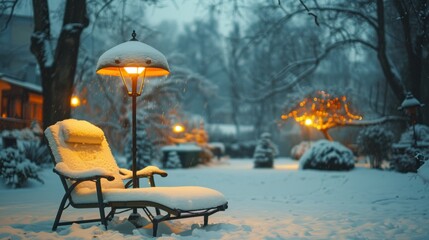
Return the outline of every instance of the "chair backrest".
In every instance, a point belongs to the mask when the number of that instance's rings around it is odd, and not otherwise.
[[[72,170],[89,170],[93,168],[103,168],[113,173],[115,178],[112,182],[102,179],[102,189],[111,188],[125,188],[120,174],[119,173],[119,168],[112,154],[103,132],[100,128],[84,120],[67,119],[50,126],[44,132],[53,156],[55,163],[63,162]],[[75,192],[84,194],[95,189],[95,183],[87,181],[77,185]],[[69,186],[72,184],[68,182]]]

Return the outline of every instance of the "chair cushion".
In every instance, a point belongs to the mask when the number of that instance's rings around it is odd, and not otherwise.
[[[121,189],[111,189],[103,190],[103,197],[106,202],[117,202],[148,201],[160,204],[170,208],[187,211],[194,210],[200,210],[220,206],[227,202],[223,194],[215,190],[209,188],[193,186],[181,186],[179,187],[163,187],[143,188]],[[95,191],[93,190],[82,191],[82,190],[73,196],[75,203],[96,203],[97,199]]]
[[[102,130],[94,125],[86,121],[73,119],[68,119],[68,120],[60,122],[60,126],[63,134],[64,140],[69,143],[75,143],[96,144],[100,144],[104,139],[104,134]]]

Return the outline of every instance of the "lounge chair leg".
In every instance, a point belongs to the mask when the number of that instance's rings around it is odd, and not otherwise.
[[[61,202],[58,210],[57,213],[52,229],[52,231],[56,231],[57,228],[64,209],[64,206],[67,200],[67,196],[68,196],[66,193],[63,197],[62,201]]]
[[[208,220],[209,216],[208,215],[204,215],[204,226],[207,226],[208,224]]]
[[[101,223],[105,226],[105,230],[107,230],[107,221],[105,216],[103,200],[101,189],[101,182],[99,178],[96,182],[97,194],[99,208]]]
[[[157,233],[158,226],[158,222],[156,221],[151,222],[153,223],[153,237],[156,237]]]

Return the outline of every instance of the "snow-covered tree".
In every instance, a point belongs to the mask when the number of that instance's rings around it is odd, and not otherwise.
[[[359,133],[357,140],[358,147],[361,154],[369,155],[370,165],[371,168],[381,168],[381,166],[383,159],[387,159],[393,142],[393,136],[394,138],[393,132],[379,125],[375,125],[362,129]]]
[[[349,170],[354,168],[354,157],[352,151],[344,146],[338,142],[334,142],[325,140],[319,140],[313,144],[309,150],[300,158],[300,167],[303,169],[333,170]]]
[[[164,166],[165,168],[174,169],[178,168],[182,168],[182,165],[179,157],[176,151],[170,151],[168,154],[168,156]]]
[[[271,136],[270,134],[265,132],[266,133],[262,133],[257,145],[256,146],[253,157],[254,159],[254,167],[257,168],[271,168],[273,167],[274,159],[277,155],[278,153],[278,149],[276,145],[271,141]]]

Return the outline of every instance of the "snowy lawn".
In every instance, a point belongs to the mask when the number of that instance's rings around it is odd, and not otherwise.
[[[253,161],[232,159],[213,163],[211,167],[205,166],[191,169],[169,170],[168,178],[156,178],[158,186],[176,186],[197,185],[216,189],[223,193],[229,201],[229,209],[211,216],[207,227],[202,227],[203,217],[172,221],[161,225],[158,233],[161,239],[429,239],[429,185],[415,174],[403,174],[357,167],[349,172],[298,170],[298,162],[286,159],[275,160],[275,169],[253,169]],[[132,239],[151,238],[151,229],[133,229],[125,219],[129,213],[122,214],[110,224],[110,230],[106,231],[98,224],[87,224],[67,226],[60,226],[57,232],[52,232],[51,228],[59,203],[64,192],[59,179],[49,168],[41,173],[42,177],[45,181],[44,185],[34,182],[24,189],[8,189],[4,186],[0,186],[0,239]],[[67,209],[64,214],[64,220],[80,217],[84,219],[98,217],[96,209],[85,210]]]

